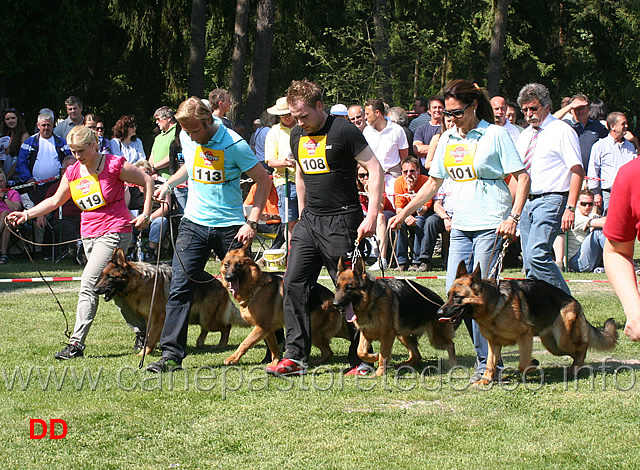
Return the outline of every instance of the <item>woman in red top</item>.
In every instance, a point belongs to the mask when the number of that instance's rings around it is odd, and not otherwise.
[[[633,341],[640,341],[640,300],[633,256],[635,240],[640,238],[640,187],[637,182],[640,177],[640,159],[635,159],[621,167],[612,186],[607,217],[603,231],[607,239],[604,249],[604,263],[606,272],[613,287],[622,304],[627,320],[624,333]]]
[[[22,205],[18,191],[11,189],[7,189],[7,177],[3,170],[0,169],[0,240],[1,246],[0,261],[0,265],[5,265],[8,261],[8,256],[7,254],[10,232],[5,224],[5,218],[10,212],[22,209]]]
[[[55,194],[29,210],[9,214],[8,219],[14,226],[55,210],[71,198],[81,210],[81,232],[87,262],[82,275],[74,332],[67,347],[55,354],[55,358],[62,360],[83,356],[84,343],[98,306],[98,297],[94,289],[99,276],[111,258],[115,248],[128,249],[132,239],[132,224],[140,231],[149,225],[152,206],[153,183],[150,177],[129,163],[122,157],[98,153],[98,136],[94,131],[84,126],[76,126],[68,133],[67,140],[70,149],[77,162],[67,169]],[[143,213],[132,220],[124,199],[124,182],[145,187],[145,203]],[[139,337],[146,333],[144,320],[138,318],[130,312],[122,310],[122,315]]]

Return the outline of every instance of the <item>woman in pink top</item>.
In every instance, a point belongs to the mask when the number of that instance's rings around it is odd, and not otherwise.
[[[0,169],[0,240],[1,246],[0,261],[0,265],[5,265],[8,261],[8,255],[7,253],[10,233],[5,224],[5,217],[12,211],[18,210],[22,209],[22,204],[18,192],[15,190],[7,188],[7,177],[3,170]]]
[[[111,258],[115,248],[128,249],[132,239],[132,225],[141,231],[149,225],[152,206],[153,183],[150,177],[129,163],[122,157],[98,153],[98,136],[94,131],[84,126],[76,126],[68,133],[67,142],[77,162],[67,169],[55,194],[29,210],[9,214],[8,219],[13,225],[22,223],[55,210],[71,198],[81,210],[81,232],[87,263],[83,272],[78,302],[75,327],[69,343],[63,350],[55,354],[55,358],[62,360],[83,356],[84,343],[98,306],[98,296],[93,289],[99,276]],[[145,201],[143,213],[132,220],[124,199],[124,182],[145,187]],[[130,312],[122,310],[123,317],[138,336],[144,336],[146,325]]]

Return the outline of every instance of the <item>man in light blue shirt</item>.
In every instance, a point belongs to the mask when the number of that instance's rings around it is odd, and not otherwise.
[[[622,112],[612,112],[607,117],[607,126],[609,130],[609,135],[595,143],[592,147],[587,174],[589,188],[594,194],[594,204],[603,209],[605,215],[607,211],[611,188],[620,167],[636,157],[636,151],[632,143],[623,138],[628,128],[627,118]]]

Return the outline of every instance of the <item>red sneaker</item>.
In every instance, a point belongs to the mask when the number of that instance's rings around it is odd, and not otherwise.
[[[357,366],[355,366],[344,374],[346,376],[363,376],[371,374],[374,372],[374,369],[369,365],[365,363],[362,363]]]
[[[265,369],[266,373],[279,377],[284,376],[303,375],[307,373],[307,368],[306,364],[301,361],[290,359],[280,359],[279,363],[274,366],[267,366]]]

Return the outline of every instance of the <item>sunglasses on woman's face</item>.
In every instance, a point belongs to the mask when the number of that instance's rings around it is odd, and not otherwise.
[[[464,114],[466,110],[472,103],[468,103],[465,107],[461,109],[451,110],[445,110],[443,111],[443,115],[457,119],[462,117]]]
[[[369,174],[367,173],[359,173],[358,176],[359,179],[364,179],[369,177]]]

